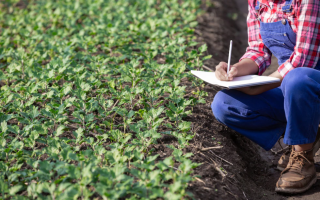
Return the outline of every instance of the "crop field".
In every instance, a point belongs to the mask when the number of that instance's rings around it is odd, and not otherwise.
[[[27,0],[23,1],[11,0],[0,1],[0,192],[1,199],[185,199],[193,196],[186,189],[192,178],[192,170],[200,164],[190,161],[191,154],[183,151],[195,134],[192,124],[184,119],[192,113],[192,107],[205,102],[203,97],[207,94],[199,89],[204,84],[190,75],[189,70],[201,68],[203,60],[211,58],[205,54],[207,46],[195,43],[194,28],[197,24],[196,18],[200,13],[200,0]],[[176,138],[178,144],[169,146],[174,152],[163,159],[150,147],[165,135],[170,135]],[[192,83],[188,87],[180,83],[182,79]],[[193,95],[186,96],[187,91]]]

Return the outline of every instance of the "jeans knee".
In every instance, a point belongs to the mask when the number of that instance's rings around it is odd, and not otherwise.
[[[222,123],[224,123],[226,115],[226,111],[224,103],[224,101],[227,95],[222,91],[219,91],[215,96],[211,105],[212,110],[213,114],[217,120],[221,122]]]
[[[308,83],[310,80],[310,78],[308,76],[309,68],[304,68],[300,67],[302,68],[297,68],[291,71],[287,74],[283,80],[282,85],[281,83],[281,88],[285,96],[286,95],[292,95],[297,94],[301,95],[302,94],[306,91],[306,87],[308,87]]]

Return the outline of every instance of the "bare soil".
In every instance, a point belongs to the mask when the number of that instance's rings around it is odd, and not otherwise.
[[[276,169],[277,162],[282,153],[282,149],[278,143],[272,150],[267,152],[257,145],[241,135],[221,124],[214,118],[210,106],[215,94],[221,89],[214,86],[206,85],[203,89],[209,94],[206,98],[206,104],[198,105],[193,109],[192,115],[183,120],[191,121],[194,129],[197,133],[186,150],[195,154],[192,158],[194,162],[203,163],[195,169],[194,173],[198,178],[189,185],[188,190],[194,195],[195,199],[265,199],[269,200],[286,199],[320,199],[320,180],[308,191],[299,195],[291,196],[274,193],[275,184],[281,172]],[[204,64],[213,70],[220,61],[227,61],[229,42],[232,38],[234,42],[233,48],[232,63],[237,62],[239,58],[243,55],[247,46],[246,20],[247,10],[247,1],[239,0],[203,0],[203,4],[202,8],[205,12],[198,20],[199,24],[195,32],[199,42],[208,44],[208,53],[214,56]],[[165,146],[174,143],[174,138],[163,138],[158,146],[165,155],[169,153]],[[274,57],[272,64],[265,73],[266,76],[277,69],[277,61]],[[320,155],[317,156],[316,161],[317,172],[320,172]],[[222,148],[208,150],[204,148],[222,146]],[[287,146],[280,141],[284,149]],[[188,85],[188,81],[183,84]]]

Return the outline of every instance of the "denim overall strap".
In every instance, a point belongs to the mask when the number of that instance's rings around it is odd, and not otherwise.
[[[285,12],[290,12],[292,9],[292,1],[294,0],[286,0],[286,2],[284,6],[282,7],[282,11]]]
[[[260,4],[259,0],[257,0],[257,4],[256,4],[255,9],[257,12],[260,8]]]

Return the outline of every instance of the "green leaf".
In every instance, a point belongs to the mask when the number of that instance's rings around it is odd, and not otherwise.
[[[169,157],[165,158],[166,159],[162,162],[167,166],[173,166],[174,164],[174,160],[173,162],[172,157]]]
[[[180,122],[178,128],[182,131],[186,131],[190,130],[191,126],[191,122],[183,121],[184,122]]]
[[[84,129],[80,127],[74,132],[74,134],[76,138],[76,143],[78,144],[82,138],[82,137],[84,133],[83,134]]]
[[[38,107],[32,106],[32,108],[30,109],[32,109],[30,113],[30,117],[33,119],[34,119],[40,115],[40,113],[37,108]]]
[[[7,79],[6,78],[6,75],[0,70],[0,81],[3,80]],[[3,55],[0,56],[1,57]],[[1,59],[2,58],[0,58],[0,59]]]
[[[53,168],[53,164],[55,163],[51,163],[47,161],[41,161],[39,164],[39,169],[44,172],[47,173],[49,173]]]
[[[85,118],[85,122],[92,122],[93,121],[95,116],[93,116],[95,115],[91,113],[91,114],[86,115]]]
[[[61,125],[57,128],[56,132],[56,136],[58,136],[64,133],[64,131],[63,131],[66,127],[62,125]]]
[[[44,188],[48,190],[50,194],[54,194],[56,189],[56,185],[54,183],[50,184],[49,183],[45,183],[44,186]]]
[[[15,195],[15,194],[23,189],[23,186],[21,185],[16,185],[12,187],[10,187],[9,192],[10,195]]]
[[[198,51],[202,53],[206,51],[207,51],[207,46],[208,45],[204,44],[203,45],[199,47]]]
[[[8,122],[5,121],[1,122],[2,133],[3,131],[4,133],[8,130],[7,123]]]
[[[17,125],[13,125],[13,126],[8,125],[7,127],[10,133],[11,132],[17,134],[21,133],[20,132],[20,130],[18,126]]]
[[[13,115],[8,115],[1,113],[0,114],[0,122],[2,123],[4,121],[10,121],[8,120],[12,119]]]
[[[1,139],[0,137],[0,147],[5,148],[6,147],[6,143],[7,143],[5,139]]]
[[[206,55],[208,56],[204,56],[202,59],[203,61],[206,60],[210,59],[212,56],[213,55]]]
[[[29,138],[34,142],[35,142],[35,140],[39,138],[39,133],[36,131],[32,131]]]
[[[173,192],[175,192],[179,190],[179,188],[180,190],[182,186],[180,181],[178,181],[174,182],[170,187],[170,190]]]
[[[2,195],[1,193],[5,193],[9,192],[8,191],[8,185],[1,177],[0,180],[0,190],[1,192],[0,194]],[[1,162],[0,164],[0,170],[1,168]]]
[[[133,115],[134,117],[135,111],[131,110],[130,111],[127,115],[127,119],[128,117],[130,119]]]

